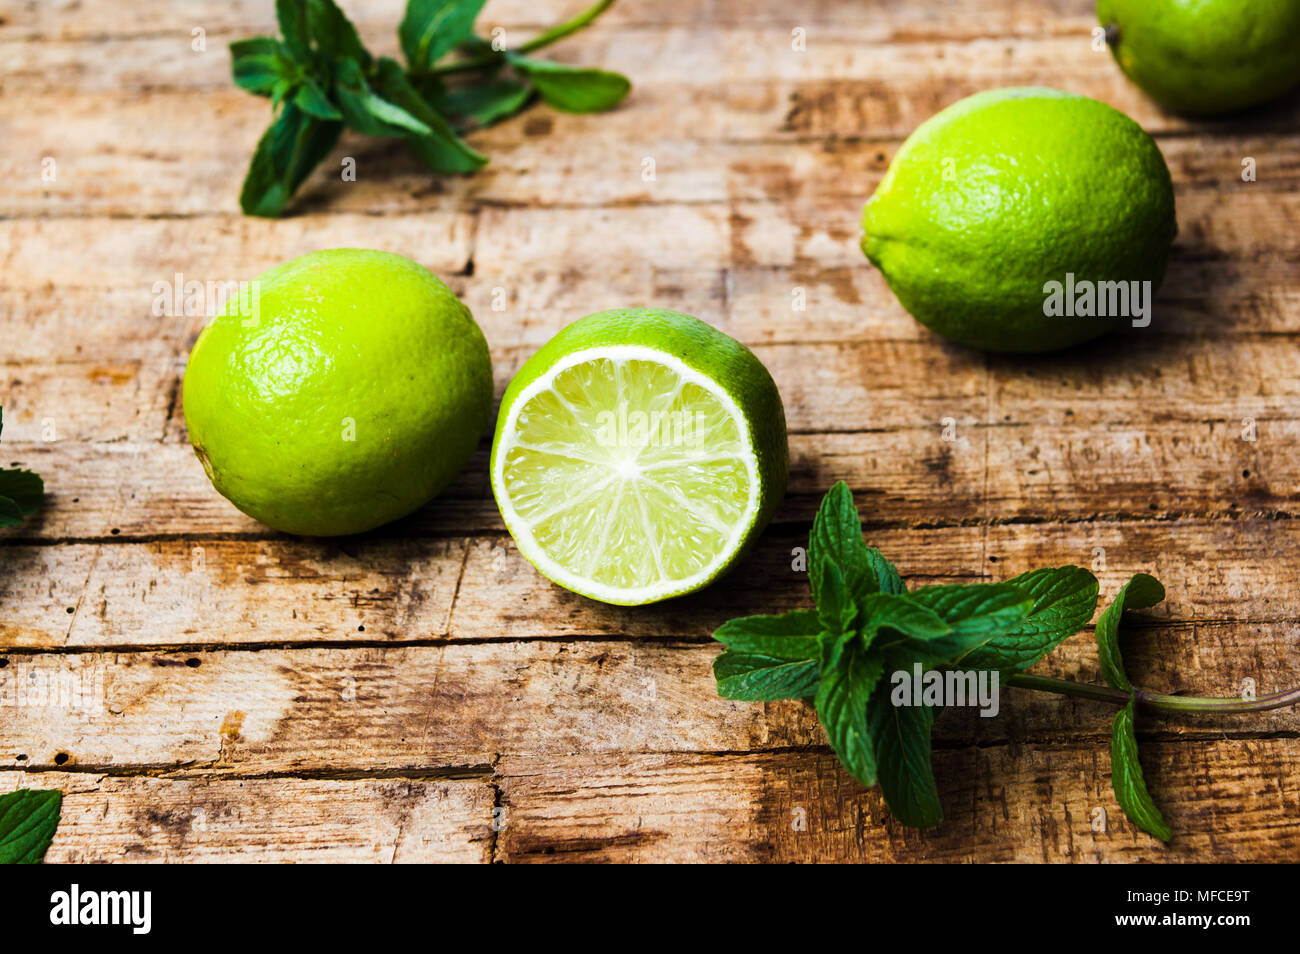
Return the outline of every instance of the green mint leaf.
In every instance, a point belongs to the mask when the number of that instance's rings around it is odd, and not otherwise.
[[[472,35],[473,25],[486,0],[408,0],[404,16],[398,30],[401,46],[411,71],[418,73],[427,72],[445,55]]]
[[[857,600],[860,622],[865,645],[870,645],[880,630],[886,629],[923,641],[934,640],[952,633],[953,628],[931,609],[914,601],[908,596],[884,593],[869,593]]]
[[[21,525],[25,519],[22,510],[14,501],[7,497],[0,496],[0,528],[4,528]]]
[[[571,113],[590,113],[603,111],[613,108],[626,96],[631,87],[630,81],[622,75],[593,68],[582,68],[510,54],[509,62],[534,84],[542,98],[554,108]]]
[[[309,115],[319,119],[328,120],[343,120],[343,114],[332,104],[327,96],[317,83],[309,77],[304,76],[293,100],[294,105]]]
[[[298,187],[316,165],[328,156],[337,142],[342,128],[340,123],[319,120],[308,115],[292,104],[287,104],[259,142],[241,191],[240,200],[241,208],[245,214],[267,217],[279,216]]]
[[[1134,724],[1135,700],[1131,697],[1129,703],[1117,713],[1112,726],[1111,754],[1112,784],[1118,802],[1130,820],[1142,830],[1167,843],[1172,837],[1172,831],[1149,795],[1138,756],[1138,749]]]
[[[499,79],[479,85],[468,86],[446,93],[439,102],[441,108],[461,119],[481,128],[513,115],[524,107],[532,97],[533,92],[529,87],[511,80]]]
[[[887,688],[883,686],[869,699],[867,713],[868,729],[876,762],[877,779],[892,814],[903,824],[920,828],[931,827],[942,821],[942,811],[931,763],[931,732],[935,713],[930,706],[894,706]],[[889,671],[904,668],[902,654],[889,654]]]
[[[1068,637],[1078,632],[1091,618],[1096,606],[1098,591],[1097,579],[1088,571],[1076,565],[1030,571],[1003,582],[1023,591],[1035,601],[1025,619],[1008,632],[992,638],[962,659],[963,666],[973,669],[996,669],[1004,671],[1021,671],[1030,667]]]
[[[266,36],[230,43],[232,75],[234,82],[241,88],[256,95],[271,96],[278,83],[296,78],[299,69],[289,57],[286,48],[277,40]]]
[[[0,470],[0,496],[12,501],[22,517],[29,516],[39,508],[43,500],[44,490],[43,480],[36,474],[26,470]]]
[[[1123,612],[1127,609],[1137,609],[1151,607],[1165,598],[1164,588],[1155,578],[1147,574],[1134,574],[1122,588],[1098,620],[1095,630],[1103,676],[1106,682],[1113,687],[1132,692],[1133,687],[1126,675],[1118,641],[1118,632]]]
[[[838,565],[827,560],[820,568],[821,583],[819,589],[821,594],[817,610],[822,629],[835,637],[854,632],[854,623],[858,615],[858,610]]]
[[[924,647],[925,654],[933,661],[941,661],[950,665],[965,665],[969,655],[1012,630],[1024,621],[1034,605],[1034,599],[1020,588],[1007,584],[960,584],[923,587],[909,593],[908,599],[928,608],[951,627],[951,632],[930,640]]]
[[[306,21],[307,31],[317,48],[331,60],[350,59],[366,69],[371,65],[371,56],[362,44],[353,25],[333,0],[300,0],[306,7]]]
[[[719,694],[724,698],[748,701],[772,701],[807,697],[815,693],[820,676],[817,634],[819,629],[817,614],[810,610],[798,610],[778,616],[756,616],[734,619],[723,624],[713,635],[728,648],[714,662],[713,667]]]
[[[411,133],[422,136],[430,134],[431,128],[402,106],[389,101],[372,90],[361,67],[354,60],[343,60],[338,63],[334,87],[334,97],[348,127],[365,135],[382,136],[406,136]]]
[[[305,0],[276,0],[276,9],[277,21],[284,40],[284,44],[290,56],[299,63],[306,64],[310,62],[310,46],[306,4]]]
[[[40,862],[51,842],[60,818],[62,794],[59,790],[40,790],[20,789],[0,797],[0,864],[36,864]]]
[[[866,545],[863,540],[859,515],[847,484],[840,480],[827,492],[820,504],[810,534],[808,553],[809,572],[815,600],[819,602],[822,565],[829,560],[839,566],[847,587],[854,598],[876,592],[899,594],[907,592],[896,569],[879,551]]]
[[[488,157],[474,150],[457,135],[443,116],[425,101],[411,84],[397,61],[389,58],[380,58],[377,70],[377,83],[380,93],[388,100],[404,109],[428,127],[428,133],[423,135],[407,135],[407,139],[418,156],[434,171],[445,173],[462,173],[476,171],[488,162]]]
[[[822,675],[814,699],[814,706],[832,747],[840,761],[851,774],[867,787],[876,784],[876,763],[867,718],[868,701],[883,671],[880,659],[869,656],[861,646],[849,644],[844,649],[838,663]]]

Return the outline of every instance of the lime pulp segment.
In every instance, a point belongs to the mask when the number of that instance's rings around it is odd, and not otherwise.
[[[614,346],[576,352],[563,359],[521,391],[509,411],[493,474],[504,517],[523,552],[543,573],[565,587],[613,603],[641,603],[688,591],[712,579],[739,548],[759,509],[759,476],[749,426],[736,403],[716,383],[665,352],[641,346]]]

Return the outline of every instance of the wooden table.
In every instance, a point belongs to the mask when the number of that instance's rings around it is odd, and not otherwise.
[[[1262,694],[1300,681],[1300,348],[1300,97],[1228,122],[1192,123],[1161,113],[1090,42],[1089,0],[813,2],[622,3],[556,55],[627,72],[636,88],[615,114],[577,118],[540,107],[472,139],[493,161],[474,178],[432,178],[397,144],[348,136],[282,222],[241,217],[235,196],[269,106],[231,85],[227,42],[273,29],[270,0],[0,1],[0,253],[5,465],[31,466],[47,479],[46,507],[0,547],[0,789],[59,786],[68,796],[49,860],[500,861],[569,860],[1159,861],[1300,859],[1300,713],[1141,724],[1150,787],[1178,835],[1167,849],[1127,823],[1110,793],[1107,706],[1010,690],[996,720],[953,711],[937,723],[934,760],[947,820],[928,833],[903,828],[836,764],[808,707],[722,702],[713,691],[711,630],[734,614],[782,611],[807,601],[806,579],[790,567],[820,494],[839,477],[855,488],[868,535],[914,582],[994,579],[1069,561],[1096,569],[1106,601],[1133,571],[1158,574],[1170,596],[1125,642],[1132,674],[1149,688],[1231,696],[1252,678]],[[447,279],[470,305],[491,343],[499,394],[517,366],[565,323],[604,307],[649,304],[692,312],[749,344],[773,372],[787,405],[793,468],[789,497],[755,553],[730,577],[694,597],[644,609],[607,608],[549,585],[517,553],[489,494],[483,448],[448,492],[414,517],[360,538],[320,541],[277,535],[240,514],[210,487],[186,440],[179,395],[184,362],[204,317],[154,315],[155,282],[241,280],[309,249],[363,245],[408,254]],[[910,319],[857,248],[859,212],[904,136],[934,111],[981,88],[1044,83],[1099,98],[1131,114],[1156,136],[1176,180],[1180,235],[1153,327],[1050,358],[995,357],[947,345]],[[480,22],[523,37],[578,10],[581,0],[502,0]],[[393,53],[398,0],[344,0],[368,44]],[[1085,633],[1035,671],[1098,682],[1096,650]],[[337,181],[342,156],[356,158],[357,182]],[[1241,181],[1245,157],[1257,161],[1257,182]]]

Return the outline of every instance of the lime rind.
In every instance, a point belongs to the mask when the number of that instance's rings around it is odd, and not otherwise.
[[[762,510],[762,483],[752,423],[724,387],[668,352],[643,345],[604,345],[567,354],[521,389],[506,411],[492,465],[492,484],[504,519],[521,552],[542,574],[563,587],[610,604],[631,605],[653,602],[702,588],[727,568],[749,538]],[[610,428],[621,427],[617,407],[655,414],[693,439],[656,441],[654,426],[633,437],[610,440]]]

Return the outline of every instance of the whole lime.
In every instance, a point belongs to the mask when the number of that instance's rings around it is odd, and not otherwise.
[[[1098,0],[1098,20],[1105,28],[1113,56],[1126,75],[1162,106],[1175,112],[1196,115],[1220,114],[1268,101],[1300,83],[1300,0]]]
[[[574,592],[617,605],[645,604],[701,589],[729,569],[758,536],[783,497],[789,470],[785,414],[775,382],[757,357],[742,344],[692,316],[666,310],[628,309],[594,314],[565,327],[521,367],[503,397],[492,448],[491,481],[497,503],[521,553],[545,576]]]
[[[330,249],[301,256],[263,273],[206,326],[194,346],[184,378],[183,405],[191,442],[215,488],[242,511],[276,529],[303,535],[339,535],[365,531],[414,511],[440,492],[464,465],[491,420],[493,378],[486,340],[468,310],[438,278],[410,259],[373,249]]]
[[[864,211],[862,248],[908,311],[924,325],[954,341],[993,351],[1034,352],[1063,348],[1085,341],[1130,320],[1148,321],[1151,298],[1162,280],[1176,227],[1174,195],[1169,171],[1155,142],[1128,116],[1096,100],[1049,89],[1016,88],[983,92],[964,99],[928,119],[903,143]],[[1074,289],[1093,288],[1092,303],[1075,308]]]

